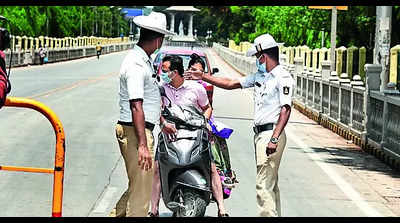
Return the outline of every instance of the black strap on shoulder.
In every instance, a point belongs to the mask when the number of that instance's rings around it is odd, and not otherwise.
[[[159,86],[158,89],[159,87],[160,95],[168,98],[165,92],[165,90],[163,86]]]

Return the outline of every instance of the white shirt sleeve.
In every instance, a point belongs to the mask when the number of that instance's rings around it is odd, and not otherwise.
[[[131,65],[127,70],[126,77],[127,89],[129,100],[136,99],[143,99],[144,97],[144,86],[146,75],[144,67],[140,66],[141,65],[135,63],[135,64]]]
[[[240,85],[241,85],[243,89],[246,88],[253,87],[255,82],[255,75],[256,77],[255,73],[248,75],[244,77],[239,78]]]
[[[278,79],[279,100],[281,106],[287,105],[291,106],[292,104],[292,97],[294,84],[293,86],[294,81],[290,75],[291,74],[288,74]]]

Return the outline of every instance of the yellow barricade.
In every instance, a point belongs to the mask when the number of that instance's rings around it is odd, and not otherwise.
[[[21,107],[33,109],[39,112],[45,116],[51,123],[53,127],[56,137],[55,165],[53,169],[47,168],[24,167],[16,166],[0,166],[0,170],[29,172],[54,174],[53,191],[52,213],[52,217],[61,217],[62,215],[63,182],[64,176],[65,148],[65,136],[63,127],[60,121],[54,112],[48,107],[42,103],[31,99],[16,97],[7,97],[5,104],[5,106],[12,107]]]

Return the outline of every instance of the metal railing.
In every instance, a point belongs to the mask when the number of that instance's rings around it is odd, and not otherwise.
[[[79,47],[57,48],[47,50],[48,63],[75,59],[86,57],[95,56],[96,52],[95,46],[83,46]],[[22,66],[36,64],[40,64],[39,50],[34,50],[25,52],[23,51],[13,52],[12,61],[12,67]],[[107,45],[103,46],[102,54],[105,54],[113,52],[121,51],[132,48],[135,42],[130,42],[128,43],[122,43]],[[6,58],[6,64],[8,67],[9,63],[11,54],[10,50],[4,51]]]
[[[195,41],[194,42],[190,41],[178,41],[164,40],[163,45],[165,46],[182,47],[208,47],[207,43]]]
[[[29,172],[38,173],[54,174],[53,188],[52,211],[52,217],[61,217],[62,215],[63,184],[64,176],[65,150],[65,135],[64,130],[62,124],[56,114],[48,107],[42,103],[31,99],[15,97],[7,97],[6,99],[5,106],[12,107],[20,107],[33,109],[39,112],[45,116],[49,120],[53,127],[56,137],[55,159],[55,163],[54,168],[38,168],[32,167],[10,166],[0,166],[0,170],[11,171]]]

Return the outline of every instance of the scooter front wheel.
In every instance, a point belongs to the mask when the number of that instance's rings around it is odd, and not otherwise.
[[[201,192],[199,190],[188,188],[186,188],[183,192],[183,201],[185,208],[182,207],[178,209],[174,215],[174,216],[179,217],[203,217],[205,214],[207,204],[203,197]]]

